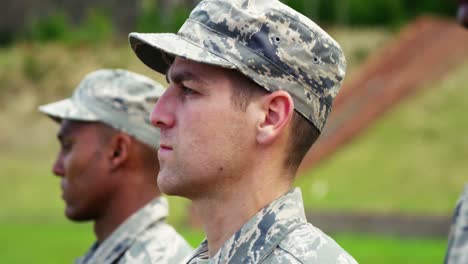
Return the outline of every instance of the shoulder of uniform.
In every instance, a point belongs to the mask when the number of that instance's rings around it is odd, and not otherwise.
[[[161,223],[156,227],[150,228],[137,238],[137,239],[129,249],[120,263],[175,263],[187,259],[191,254],[193,250],[187,242],[169,225]]]
[[[282,254],[290,255],[297,259],[298,263],[333,263],[354,264],[358,263],[343,249],[331,238],[320,230],[309,223],[306,224],[302,225],[295,229],[282,240],[278,246],[279,252],[283,252]]]

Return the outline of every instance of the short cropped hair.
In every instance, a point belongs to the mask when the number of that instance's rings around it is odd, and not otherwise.
[[[287,155],[285,161],[285,168],[289,170],[295,174],[304,157],[310,148],[316,141],[321,133],[308,120],[296,111],[294,111],[291,123],[291,131],[289,139],[289,144],[286,149]],[[235,70],[229,70],[233,73],[230,75],[234,84],[236,84],[234,88],[231,92],[231,101],[232,105],[242,111],[246,111],[247,107],[251,102],[254,97],[268,93],[268,91],[241,73]]]
[[[105,123],[98,121],[94,123],[96,123],[99,127],[98,133],[102,144],[104,145],[108,143],[117,133],[125,134],[131,138],[132,142],[136,149],[139,156],[139,159],[143,160],[142,165],[143,163],[147,171],[159,171],[159,163],[157,157],[158,150],[152,146],[137,139],[135,137],[124,132],[116,129]],[[157,183],[154,180],[154,175],[152,175],[151,182]],[[86,123],[92,123],[87,121],[86,121]]]
[[[306,118],[296,111],[295,110],[292,119],[291,131],[289,139],[289,144],[287,150],[288,154],[289,153],[285,162],[286,168],[290,168],[294,174],[300,165],[303,159],[311,147],[317,140],[320,135],[319,130],[309,121]]]

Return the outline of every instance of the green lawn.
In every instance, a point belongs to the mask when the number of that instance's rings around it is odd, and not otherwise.
[[[393,264],[400,263],[423,264],[442,263],[444,257],[446,246],[446,240],[442,239],[428,239],[406,238],[401,238],[369,235],[343,234],[334,237],[342,247],[346,249],[359,263],[365,264],[369,263],[382,264]]]
[[[69,263],[76,257],[84,253],[93,241],[92,228],[89,224],[72,224],[64,221],[53,225],[25,224],[0,224],[0,232],[3,242],[0,248],[0,256],[2,256],[2,263],[14,264],[19,263],[41,263],[50,264]],[[369,263],[388,264],[401,263],[424,264],[441,263],[445,252],[446,240],[437,239],[407,239],[366,235],[347,234],[334,236],[339,243],[361,263]],[[182,233],[195,248],[203,238],[202,231],[182,230]]]

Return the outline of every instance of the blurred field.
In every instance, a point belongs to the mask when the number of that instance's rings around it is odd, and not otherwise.
[[[67,97],[84,74],[102,67],[117,67],[126,68],[162,80],[160,76],[146,68],[132,53],[123,39],[119,44],[113,43],[87,45],[37,44],[25,43],[0,50],[0,228],[2,263],[66,263],[86,250],[93,240],[92,227],[88,224],[71,224],[63,218],[63,209],[57,178],[49,171],[58,147],[55,136],[58,126],[36,111],[37,105]],[[468,72],[468,64],[459,68],[449,76],[431,85],[432,89],[414,96],[389,113],[361,137],[315,169],[300,178],[297,184],[302,187],[306,205],[309,209],[370,211],[387,212],[450,214],[468,172],[468,165],[463,161],[468,155],[468,125],[462,117],[467,108],[468,92],[465,88]],[[441,263],[445,249],[446,239],[424,240],[374,236],[357,234],[339,235],[335,238],[361,263]],[[334,30],[334,34],[348,54],[350,78],[357,67],[373,50],[385,44],[393,34],[384,30],[364,29]],[[202,239],[202,234],[189,228],[186,221],[188,200],[180,198],[171,198],[171,215],[169,219],[195,246]]]
[[[45,263],[49,264],[70,263],[72,259],[86,251],[93,240],[89,225],[79,225],[64,222],[59,224],[49,225],[25,224],[0,224],[0,234],[7,239],[0,248],[0,256],[2,256],[2,263]],[[374,263],[383,264],[406,263],[420,264],[435,263],[442,263],[445,249],[445,241],[433,239],[406,239],[366,235],[344,234],[333,237],[361,263]],[[203,239],[202,231],[180,230],[194,247]]]

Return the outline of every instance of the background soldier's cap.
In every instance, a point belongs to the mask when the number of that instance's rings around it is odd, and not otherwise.
[[[345,74],[346,62],[341,48],[337,42],[311,20],[278,1],[272,0],[205,0],[196,6],[177,34],[167,33],[130,33],[129,41],[136,54],[146,65],[159,72],[165,74],[170,63],[168,59],[178,56],[194,61],[238,70],[269,91],[284,90],[289,92],[293,98],[296,110],[309,120],[321,132]]]
[[[134,137],[140,141],[154,147],[159,147],[159,130],[151,125],[150,120],[150,115],[152,108],[157,100],[165,90],[162,85],[142,75],[127,71],[118,69],[114,70],[108,69],[102,69],[89,74],[80,82],[71,98],[48,104],[39,106],[39,110],[59,122],[63,119],[75,120],[79,121],[102,122],[118,130],[126,133]]]

